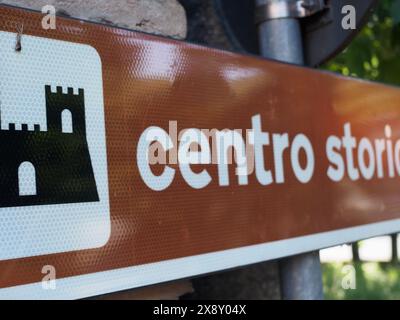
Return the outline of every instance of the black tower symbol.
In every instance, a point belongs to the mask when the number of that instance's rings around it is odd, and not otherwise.
[[[34,125],[34,130],[29,130],[27,124],[22,124],[21,130],[17,130],[14,123],[9,124],[8,130],[0,129],[0,147],[2,151],[0,158],[0,207],[10,207],[70,203],[93,202],[99,201],[97,189],[90,157],[86,136],[84,90],[80,88],[78,95],[74,94],[73,89],[68,87],[68,93],[64,94],[61,87],[57,87],[56,92],[52,92],[50,85],[45,85],[47,125],[47,131],[41,131],[40,125]]]

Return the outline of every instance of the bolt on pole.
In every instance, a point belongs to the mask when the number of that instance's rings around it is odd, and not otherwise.
[[[303,5],[313,3],[313,1],[283,0],[255,0],[256,2],[260,49],[261,55],[267,58],[300,65],[304,65],[304,57],[301,30],[299,18],[304,16],[299,10],[304,9]],[[323,300],[322,277],[321,268],[318,251],[282,259],[279,261],[281,292],[282,298],[286,300]],[[315,1],[315,6],[318,6],[319,1]]]

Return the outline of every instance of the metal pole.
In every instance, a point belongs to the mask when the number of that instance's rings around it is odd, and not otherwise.
[[[279,19],[275,19],[266,21],[259,25],[259,39],[261,55],[264,57],[276,60],[302,65],[304,64],[304,60],[300,25],[298,19],[288,18],[283,18]],[[260,2],[264,0],[256,0]]]
[[[322,275],[318,251],[282,259],[279,263],[280,272],[281,292],[282,298],[286,300],[323,300]],[[262,56],[268,58],[301,65],[304,65],[304,60],[301,31],[300,24],[298,18],[290,18],[269,19],[259,24],[259,36],[260,48]],[[262,6],[274,0],[256,0],[256,6]]]

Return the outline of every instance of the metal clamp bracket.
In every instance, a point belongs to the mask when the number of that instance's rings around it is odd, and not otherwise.
[[[268,20],[274,19],[289,18],[302,18],[310,16],[327,8],[326,0],[267,0],[267,3],[256,8],[256,23],[258,24]]]

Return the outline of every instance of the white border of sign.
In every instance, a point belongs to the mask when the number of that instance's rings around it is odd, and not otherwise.
[[[42,289],[42,283],[37,283],[0,289],[0,299],[77,299],[115,292],[194,276],[280,258],[324,248],[382,235],[395,233],[400,230],[400,219],[393,220],[310,235],[239,248],[171,260],[90,274],[56,280],[56,289]]]

